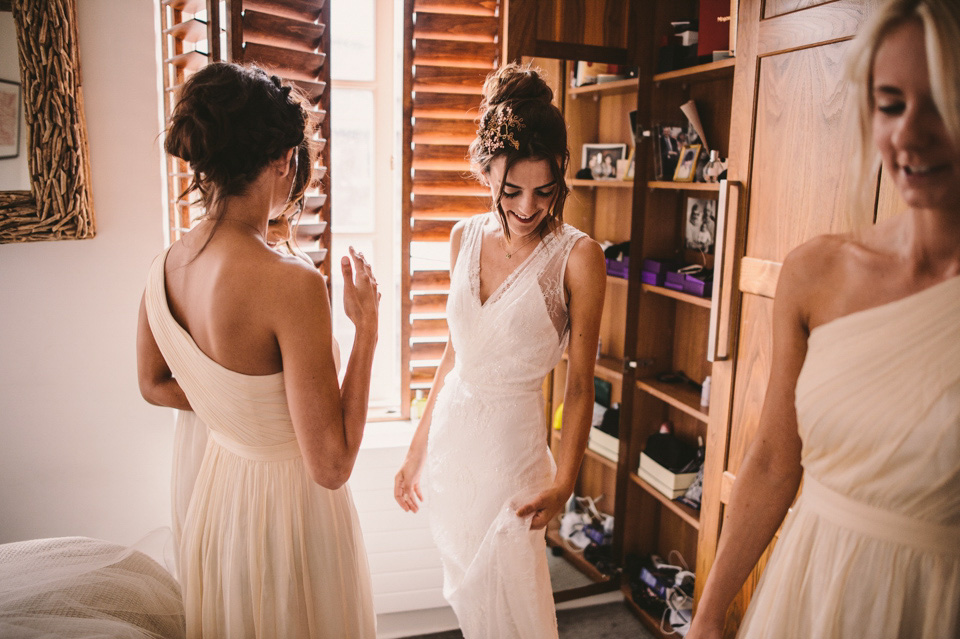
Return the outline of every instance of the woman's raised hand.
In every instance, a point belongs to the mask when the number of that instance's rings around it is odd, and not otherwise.
[[[376,335],[378,324],[378,311],[380,295],[377,289],[377,283],[370,266],[361,253],[350,247],[351,257],[344,256],[341,261],[344,283],[343,303],[346,315],[357,327],[358,332],[365,331],[371,332]]]

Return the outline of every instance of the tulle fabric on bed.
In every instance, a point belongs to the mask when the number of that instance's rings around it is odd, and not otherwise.
[[[168,570],[139,550],[103,541],[80,537],[68,537],[25,541],[0,545],[0,637],[7,639],[31,639],[68,637],[72,639],[113,638],[149,638],[178,639],[185,636],[184,612],[179,585]]]

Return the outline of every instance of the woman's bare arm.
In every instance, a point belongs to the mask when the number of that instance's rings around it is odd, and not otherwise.
[[[145,300],[142,296],[140,305],[137,334],[137,353],[138,379],[140,391],[145,400],[153,405],[164,406],[184,410],[192,410],[186,396],[163,357],[150,328],[145,305]]]
[[[773,537],[795,497],[802,477],[801,447],[794,401],[797,380],[806,355],[808,331],[807,324],[808,292],[811,286],[811,247],[802,247],[786,258],[782,268],[775,300],[773,323],[773,355],[770,377],[756,435],[739,470],[728,506],[716,559],[710,572],[688,639],[703,639],[721,636],[728,607]]]
[[[543,528],[562,508],[573,491],[589,436],[594,406],[594,373],[606,282],[606,273],[603,253],[597,242],[582,238],[571,250],[564,276],[565,284],[569,296],[570,338],[568,349],[568,368],[564,394],[563,423],[563,436],[560,446],[557,475],[552,487],[518,509],[517,516],[524,517],[533,513],[532,529]]]

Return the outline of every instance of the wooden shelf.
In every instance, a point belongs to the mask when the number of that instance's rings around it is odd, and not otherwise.
[[[677,634],[668,635],[662,632],[660,625],[660,620],[656,618],[638,605],[634,600],[632,594],[632,590],[628,584],[622,584],[621,589],[624,596],[624,601],[627,606],[641,621],[655,638],[662,639],[674,638],[678,636]]]
[[[580,179],[572,179],[567,182],[572,187],[576,188],[585,187],[592,188],[596,187],[605,188],[632,188],[634,184],[633,180],[609,179],[598,179],[594,180]]]
[[[546,538],[549,546],[562,548],[564,558],[595,583],[610,582],[611,576],[603,574],[592,564],[584,558],[582,553],[570,551],[559,534],[559,529],[554,527],[556,524],[547,526]]]
[[[617,466],[617,462],[609,459],[606,457],[594,451],[587,447],[585,450],[585,458],[589,458],[594,460],[610,470],[616,471]]]
[[[652,395],[704,423],[709,423],[709,415],[703,412],[700,403],[700,393],[683,383],[670,384],[650,378],[636,380],[636,384],[639,389]]]
[[[696,530],[700,530],[699,511],[693,509],[670,499],[658,491],[650,484],[638,476],[635,472],[630,472],[630,480],[653,497],[666,507],[677,515],[685,522]]]
[[[606,377],[612,378],[618,380],[622,380],[624,363],[624,359],[602,356],[596,360],[596,368],[606,375]],[[564,352],[562,359],[568,362],[568,353]]]
[[[693,182],[659,181],[649,181],[647,184],[648,188],[655,189],[681,190],[686,191],[698,191],[719,192],[719,183]]]
[[[732,75],[735,64],[735,57],[668,72],[653,75],[653,82],[690,81],[702,81],[714,79],[728,75]]]
[[[708,309],[712,306],[711,298],[702,297],[664,287],[651,285],[645,283],[641,285],[643,291],[668,297]]]
[[[621,286],[626,287],[629,283],[629,279],[625,278],[608,274],[607,277],[607,286]]]
[[[587,85],[579,87],[572,87],[568,89],[568,95],[573,96],[587,94],[596,94],[610,92],[618,92],[630,89],[638,90],[639,82],[638,78],[629,78],[626,79]]]

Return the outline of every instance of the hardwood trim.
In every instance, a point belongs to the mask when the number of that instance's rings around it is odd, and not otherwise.
[[[742,292],[758,295],[773,299],[775,295],[776,287],[782,264],[777,262],[748,257],[744,257],[741,261],[741,268],[739,286]]]
[[[401,277],[400,294],[401,301],[400,318],[400,405],[401,417],[409,420],[411,411],[413,374],[411,369],[410,344],[412,333],[410,318],[412,312],[410,246],[412,230],[411,225],[413,205],[411,200],[413,159],[412,138],[412,120],[414,116],[413,83],[413,64],[414,50],[413,45],[414,13],[417,0],[403,0],[403,17],[402,126],[401,190],[402,194],[401,219],[401,262],[400,273]]]

